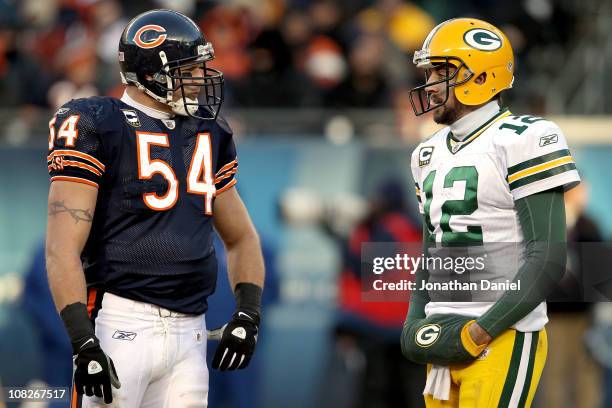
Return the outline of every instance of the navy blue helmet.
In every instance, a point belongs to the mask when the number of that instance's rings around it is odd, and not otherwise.
[[[206,67],[206,62],[215,58],[212,44],[206,40],[200,29],[190,18],[176,11],[159,9],[146,12],[137,16],[129,22],[122,34],[119,45],[119,59],[122,81],[126,84],[134,84],[142,91],[156,100],[166,104],[177,114],[195,117],[201,119],[212,120],[216,119],[223,101],[223,74],[218,70]],[[196,65],[202,66],[203,76],[192,76],[189,71]],[[194,92],[195,87],[199,88],[196,96]]]

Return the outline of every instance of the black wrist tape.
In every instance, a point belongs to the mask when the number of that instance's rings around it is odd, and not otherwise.
[[[95,336],[95,330],[88,314],[86,305],[80,302],[76,302],[67,306],[59,313],[63,321],[71,341],[73,344],[79,340],[87,336]]]
[[[249,311],[259,316],[261,312],[261,301],[263,289],[257,285],[250,283],[238,283],[235,288],[234,294],[236,299],[238,310],[242,310]]]

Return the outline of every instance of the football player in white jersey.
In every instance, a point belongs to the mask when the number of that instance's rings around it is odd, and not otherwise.
[[[428,376],[424,394],[427,407],[530,407],[546,359],[547,345],[545,326],[547,322],[545,297],[547,289],[563,275],[565,267],[565,223],[563,192],[579,183],[580,179],[563,133],[555,123],[538,117],[514,114],[500,106],[500,92],[512,87],[514,68],[513,52],[507,37],[495,26],[477,19],[457,18],[438,24],[426,38],[422,49],[415,53],[414,63],[426,73],[426,83],[411,91],[411,102],[417,116],[432,110],[436,123],[447,125],[417,147],[412,154],[411,165],[420,210],[424,219],[424,242],[436,247],[470,247],[504,243],[521,245],[522,255],[517,263],[508,289],[485,301],[460,302],[441,298],[429,288],[413,291],[401,341],[404,355],[415,362],[427,363]],[[439,280],[431,270],[424,268],[417,272],[417,290],[424,283]]]

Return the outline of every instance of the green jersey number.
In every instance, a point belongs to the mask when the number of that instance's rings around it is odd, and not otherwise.
[[[440,227],[442,231],[442,244],[447,246],[458,245],[480,244],[483,243],[481,226],[467,226],[467,232],[454,232],[450,226],[451,217],[455,215],[469,215],[476,211],[478,207],[477,195],[478,181],[478,172],[475,166],[453,167],[446,175],[444,179],[444,188],[452,188],[457,181],[465,181],[465,190],[463,199],[459,200],[448,200],[443,203],[441,208],[442,214],[440,221]],[[424,209],[426,225],[431,232],[435,231],[430,216],[430,209],[433,198],[433,186],[436,175],[435,170],[428,174],[423,183],[423,189],[425,196]]]
[[[544,120],[543,118],[530,116],[528,115],[524,115],[522,116],[513,116],[517,121],[519,120],[525,125],[520,125],[508,123],[503,123],[498,129],[509,129],[520,135],[527,129],[529,125],[539,121]]]

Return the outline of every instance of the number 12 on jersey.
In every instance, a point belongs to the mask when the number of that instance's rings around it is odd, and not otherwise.
[[[168,188],[164,196],[159,196],[155,193],[143,193],[143,200],[150,209],[158,211],[164,211],[173,207],[178,199],[179,192],[178,187],[178,180],[172,168],[166,161],[150,158],[150,146],[153,145],[165,147],[169,147],[168,135],[163,133],[137,132],[138,179],[146,180],[151,179],[155,174],[159,174],[168,182]],[[212,170],[212,158],[211,137],[209,133],[198,133],[194,152],[192,157],[187,176],[187,192],[204,196],[204,206],[205,214],[212,215],[212,201],[216,191]]]
[[[467,232],[459,232],[453,231],[450,225],[451,217],[455,215],[470,215],[478,209],[477,191],[478,187],[478,172],[475,166],[463,166],[451,168],[444,178],[443,188],[453,188],[456,181],[465,181],[465,189],[463,199],[457,200],[446,200],[441,206],[441,216],[439,224],[442,231],[442,245],[457,245],[480,244],[483,242],[482,231],[482,226],[467,226]],[[435,230],[431,220],[430,210],[433,199],[434,183],[436,176],[435,169],[428,174],[423,183],[423,189],[425,196],[424,208],[425,218],[425,222],[431,234]]]

